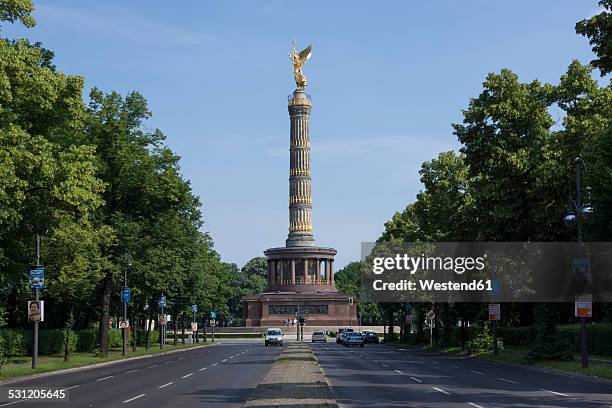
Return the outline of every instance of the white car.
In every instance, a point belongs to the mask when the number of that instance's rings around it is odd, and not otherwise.
[[[324,331],[314,331],[312,335],[312,343],[314,343],[318,341],[326,343],[326,335]]]
[[[268,328],[266,332],[265,339],[265,346],[267,346],[273,344],[283,346],[283,333],[281,329],[279,328]]]

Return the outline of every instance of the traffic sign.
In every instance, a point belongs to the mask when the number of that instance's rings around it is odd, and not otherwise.
[[[197,332],[198,330],[198,323],[196,322],[192,322],[191,324],[191,328],[192,332]]]
[[[29,272],[30,286],[31,288],[36,289],[43,289],[44,287],[44,268],[39,268],[31,269]]]
[[[575,317],[585,317],[589,318],[592,317],[592,295],[579,295],[581,296],[576,296],[575,301]]]
[[[122,302],[125,303],[129,303],[130,301],[130,299],[131,291],[129,287],[124,287],[122,291]]]
[[[215,320],[217,315],[218,314],[214,311],[211,311],[210,314],[211,319]]]
[[[192,304],[191,307],[191,309],[193,313],[197,313],[198,309],[198,308],[197,304]]]
[[[499,302],[494,304],[490,304],[488,305],[489,317],[488,321],[499,321],[501,318],[500,310],[500,306]]]
[[[167,302],[166,301],[166,297],[165,295],[161,295],[159,299],[158,304],[161,307],[166,307]]]
[[[129,328],[129,322],[125,321],[121,321],[119,324],[119,328],[121,329],[125,329]]]
[[[166,325],[166,315],[164,314],[159,314],[158,317],[158,324],[162,326]]]
[[[426,315],[429,320],[434,320],[435,316],[435,312],[433,310],[429,310]]]

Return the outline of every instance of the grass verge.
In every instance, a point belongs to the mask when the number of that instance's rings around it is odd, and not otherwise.
[[[160,351],[159,347],[152,347],[147,350],[143,347],[139,347],[136,352],[128,351],[125,357],[121,355],[121,349],[110,349],[107,357],[96,357],[91,353],[75,352],[71,353],[69,362],[65,362],[63,358],[63,354],[44,356],[40,356],[38,362],[38,366],[35,370],[31,368],[31,357],[19,357],[11,360],[0,368],[0,381],[36,374],[86,366],[107,362],[114,361],[140,356],[159,354],[165,352],[189,348],[203,345],[202,342],[197,344],[179,344],[175,347],[171,344],[165,345],[164,349]]]

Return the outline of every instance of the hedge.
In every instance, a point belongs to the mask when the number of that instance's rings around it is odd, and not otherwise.
[[[0,331],[0,337],[2,337],[7,357],[14,357],[32,355],[33,334],[32,330],[14,330],[4,329]],[[59,354],[64,352],[64,343],[66,332],[60,329],[43,329],[39,331],[39,355],[46,355]],[[88,330],[72,331],[70,341],[70,351],[92,352],[98,345],[98,333],[96,329],[86,329]],[[113,329],[108,331],[109,337],[109,348],[117,348],[121,346],[121,330]]]

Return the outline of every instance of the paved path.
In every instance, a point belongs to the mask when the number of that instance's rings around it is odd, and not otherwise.
[[[498,363],[431,352],[403,349],[382,345],[367,345],[363,348],[347,348],[332,342],[325,344],[317,344],[312,347],[326,375],[338,404],[342,407],[415,407],[455,408],[520,407],[565,407],[569,408],[596,407],[612,407],[612,383],[602,383],[535,371],[520,367],[511,367]]]
[[[69,403],[45,403],[26,401],[10,403],[4,396],[0,401],[0,407],[24,407],[28,406],[55,407],[170,407],[196,406],[219,407],[241,407],[253,390],[268,371],[280,351],[280,347],[265,347],[260,340],[256,342],[222,343],[213,346],[146,358],[88,370],[23,381],[4,386],[2,388],[34,388],[42,386],[69,388]]]

